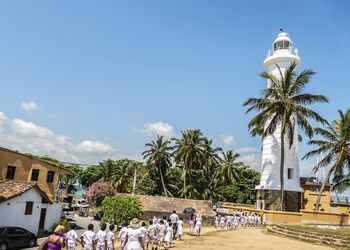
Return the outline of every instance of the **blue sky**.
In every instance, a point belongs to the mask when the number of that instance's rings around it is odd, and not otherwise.
[[[261,142],[259,138],[250,138],[247,127],[251,115],[245,115],[242,103],[247,97],[256,96],[267,83],[257,75],[264,70],[263,62],[281,26],[288,32],[299,52],[302,63],[299,69],[310,68],[318,72],[311,81],[307,91],[317,94],[327,94],[331,103],[312,106],[329,121],[338,117],[337,109],[349,109],[349,99],[350,17],[347,12],[350,6],[348,1],[225,1],[85,1],[0,1],[0,80],[2,88],[0,102],[0,145],[18,150],[42,155],[47,154],[65,161],[93,164],[108,157],[116,159],[126,157],[140,159],[145,144],[159,132],[169,137],[179,135],[181,130],[200,128],[206,136],[214,139],[216,145],[241,152],[243,160],[254,167],[259,168]],[[309,175],[315,160],[301,162],[301,175]],[[300,155],[304,155],[310,148],[304,142],[300,144]]]

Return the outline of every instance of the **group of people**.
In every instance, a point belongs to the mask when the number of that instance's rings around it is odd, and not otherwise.
[[[232,215],[228,215],[222,216],[217,214],[215,217],[215,229],[216,231],[220,229],[222,232],[226,226],[227,230],[236,229],[241,225],[242,228],[249,227],[265,227],[266,221],[266,215],[262,213],[259,214],[255,213],[244,213],[241,211],[234,210]]]
[[[147,229],[145,228],[146,224],[145,222],[140,222],[136,219],[132,220],[130,223],[126,222],[124,224],[118,235],[117,239],[121,241],[121,246],[123,250],[131,250],[150,249],[148,248],[157,249],[165,249],[171,247],[174,239],[181,240],[183,232],[183,224],[184,226],[183,218],[179,218],[175,210],[169,217],[165,216],[161,218],[154,217],[149,220],[149,225]],[[133,232],[131,236],[129,232]],[[133,231],[130,230],[131,227]]]

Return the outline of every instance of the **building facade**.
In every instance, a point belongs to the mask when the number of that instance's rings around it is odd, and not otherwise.
[[[1,225],[10,226],[16,226],[24,228],[32,233],[37,234],[39,230],[46,231],[52,231],[54,226],[59,222],[62,212],[62,205],[59,203],[53,203],[43,191],[35,183],[12,181],[0,183],[0,221]]]
[[[61,175],[67,175],[71,173],[69,169],[49,163],[43,160],[8,149],[0,147],[0,182],[11,181],[11,180],[15,181],[30,182],[36,183],[42,191],[46,193],[50,200],[55,200],[58,188],[59,180]]]
[[[278,125],[273,135],[269,135],[263,139],[262,154],[261,176],[260,185],[256,186],[258,199],[264,201],[265,209],[277,210],[280,199],[280,184],[281,136],[281,125]],[[283,210],[290,211],[299,211],[301,207],[301,201],[302,189],[300,185],[299,160],[298,151],[298,127],[296,117],[293,117],[294,127],[293,143],[291,147],[285,146],[284,188],[285,189],[284,206]],[[273,74],[276,78],[281,79],[281,75],[278,66],[282,73],[293,63],[300,64],[300,60],[297,49],[293,48],[292,41],[286,32],[283,31],[278,34],[278,36],[273,43],[273,49],[269,51],[267,57],[264,62],[264,66],[270,74]],[[289,145],[288,138],[285,138],[285,145]],[[267,87],[271,85],[271,81],[267,81]]]

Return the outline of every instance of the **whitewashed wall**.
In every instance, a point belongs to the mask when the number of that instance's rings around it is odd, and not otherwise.
[[[42,198],[36,189],[31,189],[21,195],[0,203],[0,225],[15,226],[22,227],[35,234],[37,234],[39,225],[40,214],[41,210],[41,204]],[[25,215],[26,201],[33,201],[33,210],[31,215]]]
[[[42,197],[39,192],[35,189],[31,189],[21,195],[6,201],[0,202],[0,225],[12,226],[16,226],[24,228],[33,233],[37,235],[38,231],[41,211],[41,208],[47,208],[45,221],[44,228],[46,230],[52,230],[52,227],[57,223],[58,223],[61,216],[62,208],[62,204],[46,204],[42,203]],[[33,209],[31,215],[25,215],[26,201],[33,201]]]

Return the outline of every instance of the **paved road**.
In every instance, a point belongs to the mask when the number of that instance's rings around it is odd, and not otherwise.
[[[99,228],[99,221],[97,221],[90,217],[84,218],[85,217],[80,217],[75,215],[73,220],[69,222],[73,222],[77,224],[77,226],[76,231],[79,236],[86,230],[88,225],[91,224],[95,225],[94,226],[94,231],[96,231],[97,232]],[[44,238],[39,238],[38,241],[38,245],[42,244],[46,238],[46,237]],[[35,250],[39,247],[37,245],[36,247],[30,248],[24,248],[27,250]]]

